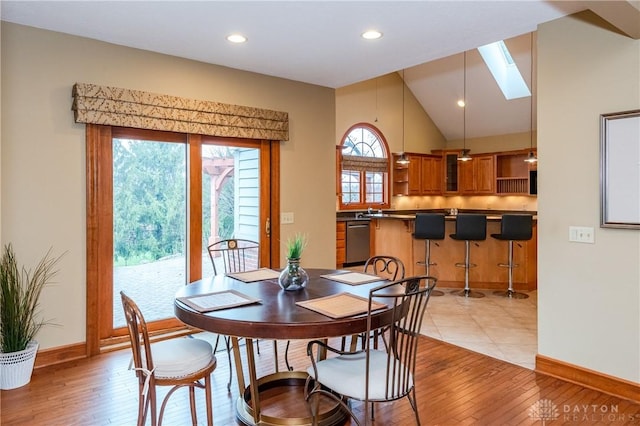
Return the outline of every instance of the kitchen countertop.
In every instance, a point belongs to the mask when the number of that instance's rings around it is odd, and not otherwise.
[[[384,213],[380,214],[376,214],[366,215],[364,216],[369,217],[372,219],[390,219],[411,220],[415,220],[416,215],[404,214],[389,214]],[[495,215],[487,215],[487,220],[492,221],[498,221],[502,219],[502,215],[498,215],[494,214]],[[457,215],[445,215],[445,220],[455,220]]]
[[[348,222],[355,221],[371,221],[372,218],[368,216],[356,217],[353,215],[349,216],[345,216],[341,217],[339,216],[336,217],[336,221],[341,222],[345,222],[350,221]]]
[[[357,211],[351,212],[337,212],[336,221],[350,221],[380,219],[411,220],[415,220],[415,215],[420,212],[431,213],[448,213],[448,209],[436,209],[438,210],[392,211],[386,211],[375,213],[370,213]],[[489,221],[500,221],[503,214],[529,214],[533,216],[533,221],[537,220],[537,212],[527,211],[499,211],[493,210],[489,211],[475,210],[470,210],[466,211],[459,211],[459,213],[475,213],[486,214]],[[446,214],[445,217],[446,220],[455,220],[456,215]]]

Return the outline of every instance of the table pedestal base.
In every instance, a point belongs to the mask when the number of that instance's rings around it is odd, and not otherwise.
[[[312,425],[312,418],[308,406],[304,399],[304,386],[307,376],[307,372],[278,372],[258,379],[257,388],[258,394],[264,394],[269,391],[277,392],[277,388],[286,388],[289,394],[295,393],[295,401],[291,401],[292,397],[282,399],[282,404],[287,406],[285,411],[291,411],[291,405],[296,406],[303,417],[281,417],[266,414],[270,411],[265,405],[265,399],[260,396],[259,419],[259,424],[269,426],[298,425]],[[251,390],[249,386],[238,399],[236,406],[236,414],[239,421],[246,425],[252,426],[258,424],[255,419],[255,414],[251,396]],[[339,405],[331,403],[326,406],[319,416],[319,426],[330,426],[344,424],[346,414]]]

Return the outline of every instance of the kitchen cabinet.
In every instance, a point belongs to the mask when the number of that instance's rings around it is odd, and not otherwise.
[[[460,162],[460,183],[459,192],[465,194],[491,194],[495,193],[496,182],[495,173],[495,155],[482,155],[478,156],[473,156],[471,161]]]
[[[458,161],[459,150],[444,151],[440,150],[435,150],[430,154],[411,153],[406,155],[410,160],[409,164],[401,165],[396,163],[398,155],[394,154],[392,189],[393,196],[453,195],[530,195],[531,179],[535,178],[536,163],[528,163],[524,161],[528,154],[528,150],[522,150],[472,155],[471,161]]]
[[[459,193],[465,193],[469,194],[475,192],[474,179],[474,163],[472,159],[468,161],[459,161],[459,178],[460,182],[459,187]]]
[[[530,183],[531,175],[530,171],[536,170],[538,164],[524,162],[528,155],[528,151],[514,152],[496,154],[496,193],[504,195],[529,195]]]
[[[393,153],[392,160],[392,171],[393,169],[392,178],[392,196],[400,196],[409,195],[409,164],[398,164],[397,162],[399,155]]]
[[[408,155],[409,160],[408,169],[408,191],[407,195],[422,195],[421,182],[421,157],[417,155]]]
[[[402,165],[396,163],[398,156],[394,154],[393,159],[394,163],[393,190],[393,196],[405,196],[436,195],[442,193],[441,184],[442,157],[425,154],[407,154],[410,164]]]
[[[438,195],[442,193],[442,157],[421,157],[421,190],[423,195]]]
[[[445,195],[450,194],[457,194],[459,190],[459,163],[458,159],[459,151],[443,151],[441,163],[442,168],[441,173],[442,190]]]
[[[338,221],[336,224],[336,266],[338,269],[342,268],[345,262],[346,258],[346,250],[345,252],[346,244],[346,222],[342,221]]]

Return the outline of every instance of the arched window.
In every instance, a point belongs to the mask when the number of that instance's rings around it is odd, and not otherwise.
[[[371,207],[376,209],[389,208],[389,170],[390,166],[388,146],[381,132],[372,125],[365,123],[360,123],[351,127],[346,133],[342,140],[339,160],[340,170],[339,209],[361,209]]]

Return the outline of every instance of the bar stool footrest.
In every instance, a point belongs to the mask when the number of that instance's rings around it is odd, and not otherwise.
[[[465,268],[467,266],[466,263],[461,263],[461,262],[459,263],[455,263],[456,268],[457,267],[460,267]],[[477,264],[471,263],[469,263],[468,267],[470,268],[477,267]]]

